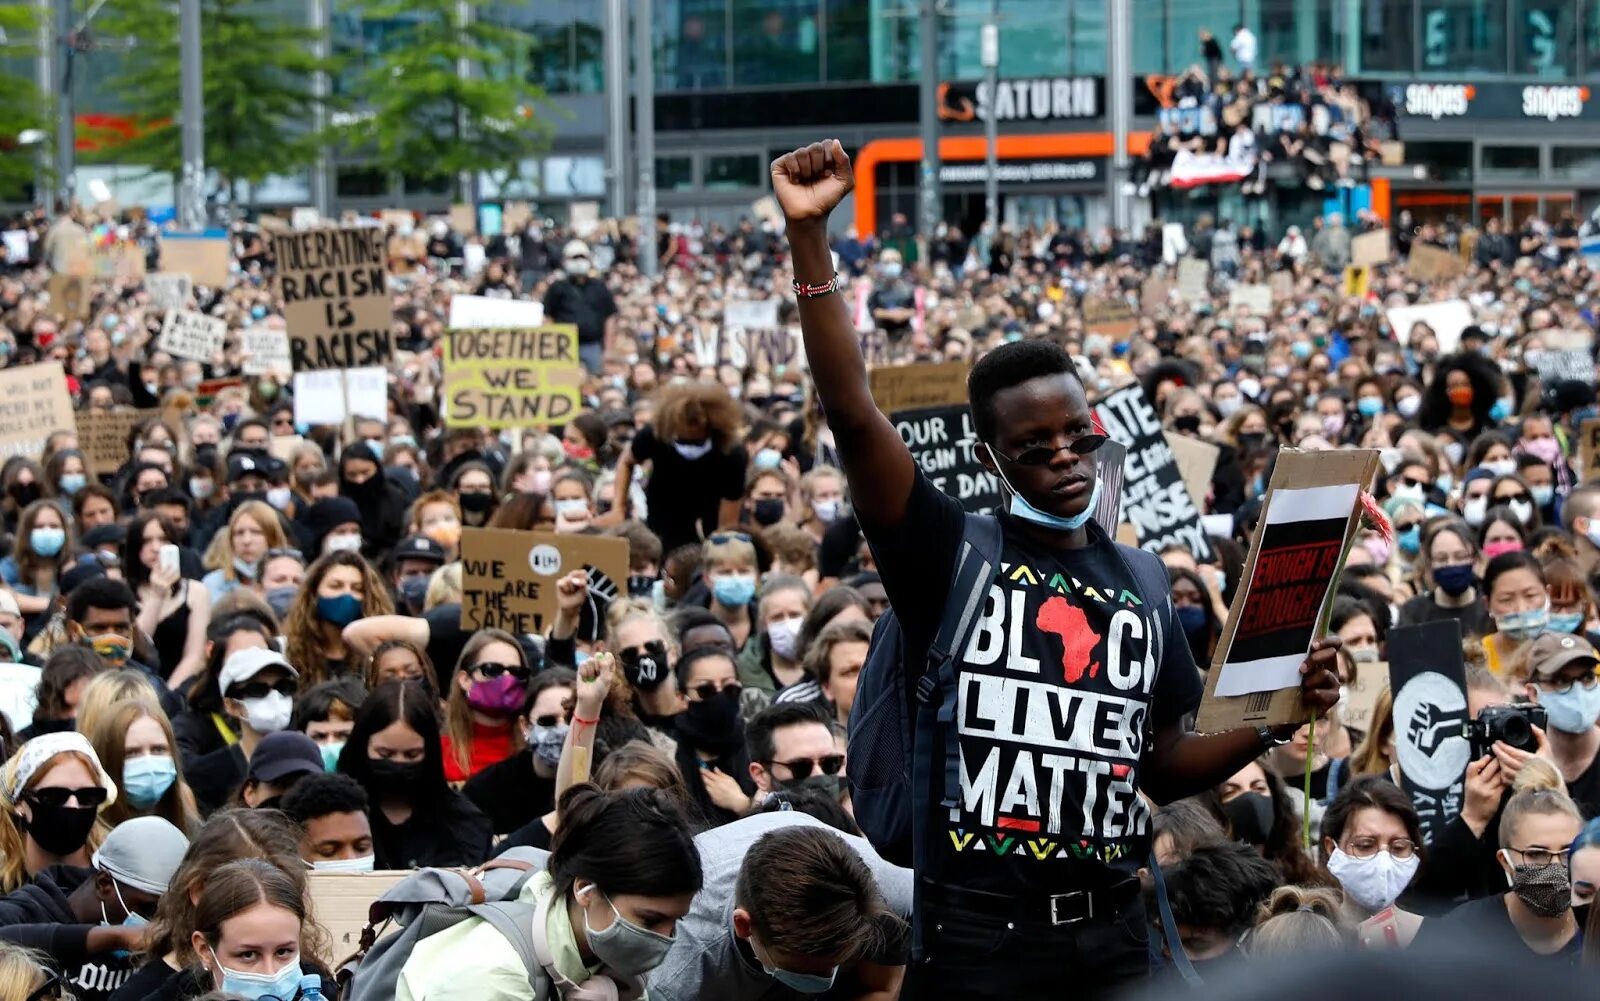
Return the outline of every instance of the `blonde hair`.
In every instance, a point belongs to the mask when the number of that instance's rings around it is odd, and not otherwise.
[[[274,509],[265,502],[252,500],[241,504],[229,518],[225,529],[215,533],[204,554],[203,564],[207,569],[220,571],[225,581],[236,582],[237,577],[233,562],[235,557],[231,540],[235,528],[239,522],[247,518],[255,522],[265,536],[267,549],[288,548],[288,542],[278,515]]]
[[[428,507],[436,505],[449,506],[459,522],[462,515],[459,504],[454,495],[447,491],[439,489],[434,489],[421,494],[411,505],[406,514],[407,531],[412,534],[421,534],[420,520],[423,510]]]
[[[0,942],[0,1001],[23,1001],[46,983],[49,958],[33,950],[9,943]]]
[[[1498,831],[1498,843],[1501,848],[1511,848],[1517,827],[1526,816],[1567,816],[1582,824],[1584,819],[1567,792],[1565,782],[1554,764],[1542,758],[1535,757],[1526,761],[1513,782],[1511,795],[1504,807]]]
[[[630,598],[613,602],[607,613],[607,636],[614,637],[618,629],[630,622],[641,619],[651,622],[656,628],[670,655],[675,655],[676,645],[674,633],[664,618],[657,612],[652,604],[641,599]]]
[[[20,769],[23,747],[9,757],[0,775],[0,893],[11,893],[30,881],[35,874],[26,871],[24,835],[16,826],[17,807],[22,794],[37,786],[62,758],[70,757],[82,763],[97,782],[101,769],[98,764],[79,751],[63,750],[40,764],[34,771],[26,786],[19,790],[16,800],[9,794]],[[98,827],[90,832],[84,847],[85,853],[92,854],[99,847],[104,835]]]
[[[462,577],[463,571],[460,561],[443,566],[434,572],[430,578],[424,602],[424,611],[430,610],[438,605],[461,601],[464,593]]]
[[[92,734],[104,718],[112,714],[123,704],[134,704],[144,707],[150,715],[166,718],[158,696],[152,684],[142,672],[128,669],[101,672],[91,677],[83,692],[75,719],[75,729],[95,743]],[[106,763],[106,757],[97,744],[96,751],[114,780],[120,775],[120,767],[114,771]]]
[[[102,764],[115,782],[121,778],[126,761],[127,732],[136,721],[147,718],[152,720],[162,729],[177,775],[168,791],[147,811],[149,815],[160,816],[186,834],[192,834],[200,827],[200,816],[194,796],[184,779],[182,757],[170,722],[159,707],[134,700],[117,704],[99,718],[94,727],[85,732]],[[141,814],[124,794],[102,810],[98,825],[107,833],[118,824]]]
[[[1361,743],[1351,755],[1351,765],[1354,775],[1387,774],[1392,763],[1387,756],[1384,744],[1394,735],[1393,706],[1392,692],[1387,683],[1380,691],[1375,701],[1367,732]]]
[[[726,562],[746,566],[753,570],[757,568],[757,553],[753,542],[730,537],[719,543],[708,540],[704,543],[702,554],[702,572],[709,570],[712,564],[718,562]]]
[[[1303,886],[1278,887],[1258,911],[1257,922],[1248,939],[1247,953],[1251,959],[1299,955],[1307,951],[1326,951],[1343,949],[1349,942],[1339,923],[1343,895],[1330,888]]]

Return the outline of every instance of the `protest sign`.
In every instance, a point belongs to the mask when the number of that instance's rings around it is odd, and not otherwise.
[[[1244,309],[1256,316],[1270,316],[1272,309],[1272,288],[1266,284],[1239,284],[1230,291],[1229,300],[1229,310]]]
[[[506,201],[503,206],[503,225],[506,232],[514,234],[522,232],[527,226],[531,218],[531,210],[529,204],[525,201]]]
[[[983,467],[975,452],[978,440],[966,403],[893,413],[890,419],[911,453],[913,460],[936,488],[959,501],[964,509],[973,512],[990,512],[1000,504],[1001,492],[998,478]]]
[[[387,267],[384,231],[377,226],[357,226],[278,234],[273,241],[294,371],[376,366],[386,363],[393,355],[392,308],[387,286]]]
[[[1343,558],[1360,521],[1359,493],[1371,481],[1379,458],[1375,449],[1304,452],[1284,448],[1278,454],[1257,531],[1208,678],[1198,726],[1207,733],[1242,726],[1273,726],[1307,719],[1299,694],[1299,670],[1315,638],[1322,635]]]
[[[1366,268],[1387,263],[1391,255],[1389,230],[1380,229],[1361,234],[1352,239],[1350,266]]]
[[[1117,340],[1125,340],[1135,329],[1137,322],[1136,311],[1119,295],[1093,295],[1084,297],[1081,304],[1081,311],[1085,328],[1089,331],[1099,333]]]
[[[169,232],[162,235],[160,257],[161,271],[187,273],[196,284],[214,287],[224,286],[229,279],[230,242],[224,230],[215,230],[192,233]]]
[[[1595,384],[1595,360],[1588,350],[1547,350],[1538,355],[1535,368],[1543,385],[1549,386],[1562,381],[1576,381],[1591,385]]]
[[[318,227],[322,224],[322,218],[318,209],[311,206],[302,206],[291,209],[290,223],[293,230],[306,230]]]
[[[1348,685],[1348,696],[1342,699],[1338,707],[1338,718],[1340,723],[1351,728],[1365,732],[1371,730],[1377,701],[1389,685],[1389,669],[1386,662],[1366,662],[1353,664],[1354,674]]]
[[[55,274],[48,280],[46,288],[50,304],[49,313],[65,320],[88,319],[91,311],[92,281],[84,275]]]
[[[1580,483],[1588,483],[1600,477],[1600,416],[1583,420],[1579,430],[1579,463],[1576,471]]]
[[[369,911],[375,901],[402,880],[415,874],[413,870],[379,870],[368,872],[311,872],[306,874],[308,891],[313,903],[312,914],[332,943],[333,951],[329,958],[338,965],[362,949],[361,935],[369,919]],[[389,933],[399,930],[397,925],[390,925]]]
[[[452,296],[450,301],[448,327],[452,329],[532,328],[544,325],[544,309],[542,303],[523,300],[457,294]]]
[[[144,278],[146,270],[146,261],[144,249],[132,244],[118,243],[96,248],[91,255],[92,275],[98,280],[105,281],[120,280],[124,282],[137,282]]]
[[[1293,273],[1289,271],[1275,271],[1270,275],[1268,284],[1273,301],[1282,301],[1290,299],[1294,296],[1295,280]]]
[[[194,283],[188,274],[169,272],[158,272],[147,275],[144,280],[144,287],[149,297],[151,309],[162,312],[185,309],[189,307]]]
[[[1108,435],[1126,448],[1125,478],[1121,492],[1121,518],[1134,526],[1141,547],[1155,553],[1171,544],[1185,545],[1198,560],[1207,560],[1212,553],[1200,523],[1200,515],[1185,485],[1176,460],[1164,436],[1162,426],[1138,383],[1111,393],[1094,406],[1095,415]]]
[[[129,460],[129,435],[133,428],[149,418],[159,416],[159,410],[118,409],[114,410],[90,409],[77,413],[77,428],[80,448],[85,454],[92,473],[97,475],[116,473]]]
[[[1184,257],[1178,261],[1177,279],[1178,294],[1185,300],[1192,303],[1201,299],[1207,295],[1210,272],[1209,263],[1196,258]]]
[[[1426,324],[1436,334],[1440,355],[1448,354],[1457,350],[1462,331],[1475,322],[1470,304],[1460,298],[1444,301],[1388,309],[1385,314],[1393,335],[1402,346],[1409,346],[1412,332],[1416,324]]]
[[[1370,282],[1370,268],[1352,265],[1346,268],[1343,273],[1342,280],[1344,294],[1348,297],[1355,298],[1364,298],[1368,293]]]
[[[186,309],[169,309],[166,314],[157,344],[159,349],[179,357],[210,363],[216,353],[221,351],[228,327],[224,320]]]
[[[1394,741],[1402,783],[1416,809],[1424,838],[1429,841],[1460,814],[1464,801],[1464,777],[1472,752],[1465,728],[1470,718],[1459,620],[1444,620],[1388,630],[1389,675],[1393,698]]]
[[[335,425],[343,423],[347,416],[370,417],[383,420],[388,416],[387,374],[383,366],[346,370],[326,370],[295,373],[293,379],[295,424],[304,426]]]
[[[1101,494],[1093,518],[1102,528],[1109,532],[1131,527],[1121,522],[1121,500],[1128,449],[1118,442],[1108,439],[1095,454],[1097,476],[1102,483]],[[1139,543],[1135,532],[1125,544],[1135,546]],[[1118,542],[1124,541],[1119,534]]]
[[[720,358],[741,371],[752,371],[766,374],[776,369],[803,368],[803,344],[797,328],[779,326],[779,301],[773,298],[757,300],[731,300],[724,305],[723,328],[719,349]]]
[[[0,712],[4,712],[11,725],[20,729],[31,726],[38,703],[37,691],[42,674],[42,667],[26,664],[0,663]]]
[[[1177,463],[1182,478],[1197,508],[1203,511],[1206,507],[1220,450],[1216,445],[1167,430],[1165,437]]]
[[[477,225],[476,212],[471,204],[457,203],[450,206],[448,218],[450,228],[457,234],[464,236],[469,236],[477,233]]]
[[[770,223],[780,231],[784,228],[784,218],[780,207],[774,197],[767,194],[751,203],[751,211],[758,218]]]
[[[7,458],[18,455],[36,460],[50,434],[58,430],[74,431],[77,425],[63,367],[55,361],[37,364],[0,369],[0,457]]]
[[[463,568],[463,595],[461,603],[461,626],[469,631],[497,627],[516,635],[543,633],[557,612],[556,582],[574,569],[588,574],[590,595],[609,602],[627,585],[629,544],[620,538],[576,534],[464,528],[459,545]]]
[[[949,405],[964,405],[967,401],[966,379],[970,367],[964,362],[948,362],[935,364],[915,364],[874,368],[869,371],[869,385],[871,394],[880,411],[886,414]]]
[[[1145,312],[1152,312],[1161,307],[1167,305],[1171,292],[1174,286],[1171,280],[1163,276],[1151,275],[1145,279],[1141,285],[1140,296],[1140,308]]]
[[[1457,254],[1446,249],[1422,243],[1412,243],[1408,261],[1408,274],[1414,279],[1427,282],[1448,280],[1464,275],[1467,267],[1464,259]]]
[[[275,373],[287,376],[293,371],[289,343],[286,331],[280,328],[266,325],[257,325],[245,329],[242,334],[243,372],[248,375],[259,375]]]
[[[447,422],[453,426],[485,426],[495,429],[527,427],[561,422],[577,412],[584,372],[579,360],[577,327],[567,323],[522,330],[451,330],[446,332],[443,389]]]
[[[1185,232],[1184,224],[1180,222],[1172,222],[1163,224],[1162,231],[1162,260],[1166,265],[1171,266],[1177,263],[1180,258],[1188,252],[1190,245]]]
[[[30,242],[28,230],[7,230],[0,234],[4,249],[4,264],[15,265],[26,263],[30,256]]]
[[[379,214],[379,220],[387,228],[392,228],[398,235],[409,235],[415,227],[415,218],[410,210],[404,209],[382,209]]]

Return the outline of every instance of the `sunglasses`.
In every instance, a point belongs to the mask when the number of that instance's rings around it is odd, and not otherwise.
[[[722,545],[731,542],[751,543],[751,536],[742,532],[719,532],[709,536],[708,542],[718,545]]]
[[[1071,439],[1063,446],[1038,446],[1026,449],[1014,457],[1002,453],[995,449],[993,453],[1013,464],[1021,466],[1043,466],[1049,463],[1057,453],[1064,449],[1080,456],[1092,455],[1109,440],[1107,434],[1089,433]]]
[[[230,688],[228,697],[241,700],[264,698],[273,692],[279,693],[292,698],[298,693],[298,682],[294,679],[286,678],[272,684],[255,681],[235,685]]]
[[[58,1001],[66,997],[64,991],[65,985],[62,976],[52,969],[44,968],[39,971],[45,976],[44,982],[37,988],[27,995],[25,1001]]]
[[[718,683],[708,681],[692,687],[690,690],[696,693],[702,701],[708,701],[720,695],[730,699],[738,699],[742,691],[742,685],[735,681],[727,683],[719,688]]]
[[[552,728],[562,724],[570,722],[570,714],[545,714],[533,718],[531,721],[536,726],[547,728]]]
[[[1431,487],[1431,482],[1416,479],[1403,475],[1402,480],[1405,485],[1410,487],[1427,489]]]
[[[1530,499],[1528,493],[1519,492],[1501,496],[1494,499],[1494,503],[1499,504],[1507,504],[1513,501],[1527,501]]]
[[[28,791],[23,796],[24,800],[36,805],[60,808],[66,806],[69,800],[76,798],[79,807],[98,807],[104,804],[109,796],[107,790],[99,785],[80,788],[44,787]]]
[[[772,761],[770,765],[782,765],[790,770],[795,781],[803,781],[812,775],[814,768],[819,769],[821,774],[830,776],[837,775],[843,767],[846,758],[840,754],[831,754],[815,759],[796,759],[792,761]]]
[[[470,672],[487,680],[497,679],[508,672],[515,679],[525,681],[530,675],[529,669],[521,665],[503,664],[484,662],[473,666]]]

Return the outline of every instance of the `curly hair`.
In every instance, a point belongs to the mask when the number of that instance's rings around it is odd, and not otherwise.
[[[1499,395],[1503,384],[1502,374],[1494,362],[1477,353],[1466,352],[1446,356],[1438,361],[1433,379],[1425,386],[1417,424],[1424,430],[1436,432],[1446,427],[1454,408],[1447,396],[1447,376],[1454,371],[1461,371],[1469,378],[1473,392],[1471,407],[1475,429],[1488,428],[1494,423],[1490,418],[1490,411]]]
[[[356,569],[362,577],[363,589],[361,618],[393,614],[394,608],[387,589],[369,563],[357,553],[348,551],[332,551],[313,562],[284,622],[288,661],[299,671],[301,687],[308,688],[329,679],[328,661],[323,651],[322,623],[317,613],[318,592],[323,579],[333,567],[344,566]],[[348,669],[359,669],[361,665],[347,664]]]
[[[725,453],[739,445],[743,416],[738,404],[721,384],[697,383],[667,387],[658,397],[653,425],[656,436],[664,443],[671,443],[695,425],[703,425],[717,450]]]

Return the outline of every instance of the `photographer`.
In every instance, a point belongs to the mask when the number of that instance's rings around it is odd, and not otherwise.
[[[1532,643],[1528,653],[1528,680],[1524,688],[1527,699],[1543,707],[1548,719],[1547,734],[1548,746],[1542,753],[1557,765],[1569,793],[1586,819],[1600,814],[1600,767],[1595,766],[1600,746],[1600,730],[1595,726],[1600,717],[1600,653],[1581,635],[1547,633]]]

